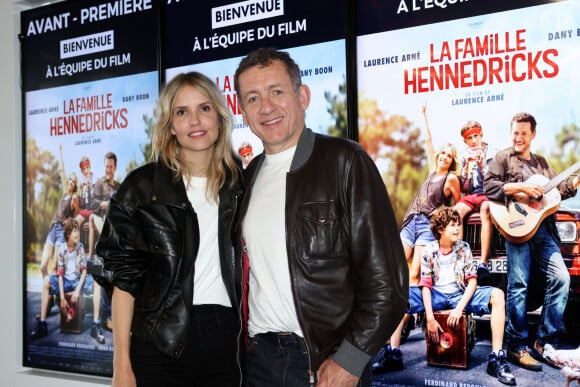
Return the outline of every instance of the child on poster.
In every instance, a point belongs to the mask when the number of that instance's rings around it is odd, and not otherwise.
[[[61,246],[58,253],[57,268],[57,274],[53,274],[44,278],[42,292],[40,317],[37,321],[37,326],[31,333],[31,339],[37,339],[48,335],[48,324],[46,320],[50,296],[59,295],[60,299],[60,308],[67,311],[70,307],[66,300],[65,293],[72,292],[71,303],[81,302],[81,292],[89,293],[93,288],[93,315],[94,319],[91,329],[91,336],[100,344],[104,344],[105,339],[100,326],[99,312],[100,302],[100,287],[93,280],[92,276],[87,275],[87,262],[84,247],[80,240],[80,229],[77,221],[73,218],[67,218],[63,224],[64,234],[67,242]]]
[[[421,259],[421,278],[418,286],[410,286],[407,314],[425,312],[427,326],[426,339],[438,344],[443,329],[435,319],[433,312],[439,310],[452,309],[447,322],[448,326],[455,327],[461,319],[463,312],[481,315],[490,313],[490,323],[492,338],[492,351],[488,356],[487,373],[506,385],[515,385],[516,381],[508,366],[505,352],[502,348],[505,322],[505,301],[502,289],[486,286],[477,286],[476,264],[473,260],[471,250],[468,244],[459,238],[460,217],[457,211],[450,207],[442,206],[432,213],[430,221],[431,230],[436,239],[424,247]],[[384,365],[382,372],[397,369],[403,369],[402,353],[399,347],[404,320],[403,319],[392,336],[390,346],[382,349],[384,357],[389,360]]]
[[[479,211],[481,222],[481,259],[477,271],[479,279],[489,278],[490,272],[488,266],[488,259],[492,233],[493,229],[489,209],[489,202],[483,191],[483,182],[485,169],[488,163],[496,154],[497,150],[490,147],[483,139],[482,125],[478,121],[470,120],[461,128],[461,135],[467,148],[462,152],[460,159],[461,167],[460,183],[461,181],[461,191],[464,195],[454,206],[462,219],[472,211]],[[460,233],[460,239],[462,239],[463,231],[461,226]]]

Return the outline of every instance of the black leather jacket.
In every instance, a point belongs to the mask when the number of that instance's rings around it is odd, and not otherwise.
[[[286,220],[286,243],[292,289],[297,315],[309,351],[311,370],[316,371],[324,360],[330,356],[345,369],[359,377],[366,365],[382,346],[401,320],[408,300],[408,269],[394,216],[384,184],[373,162],[358,144],[342,139],[314,134],[308,129],[303,130],[287,177],[285,214]],[[262,153],[252,161],[245,172],[244,179],[248,184],[241,207],[241,217],[245,215],[251,196],[251,189],[264,158]]]
[[[161,163],[144,165],[130,173],[110,201],[106,220],[96,248],[96,253],[104,259],[104,270],[109,272],[107,276],[96,277],[97,281],[110,293],[113,286],[130,293],[135,299],[135,308],[131,332],[146,341],[150,341],[157,348],[168,355],[176,358],[180,357],[189,334],[190,314],[193,298],[194,263],[199,247],[199,228],[196,214],[187,198],[183,180],[174,181],[172,172]],[[228,182],[219,193],[219,247],[222,276],[232,305],[239,313],[242,295],[241,240],[237,211],[241,197],[241,182],[230,190]]]

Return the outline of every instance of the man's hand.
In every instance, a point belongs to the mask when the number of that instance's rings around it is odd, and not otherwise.
[[[340,365],[329,358],[324,361],[317,372],[318,382],[317,387],[353,387],[357,385],[359,378],[341,367]]]
[[[427,319],[427,332],[429,337],[432,342],[437,343],[439,342],[439,332],[443,333],[444,331],[438,322],[434,318],[432,319]]]
[[[524,186],[523,191],[528,197],[536,199],[540,199],[543,195],[544,193],[544,189],[542,185],[538,184],[523,182]]]

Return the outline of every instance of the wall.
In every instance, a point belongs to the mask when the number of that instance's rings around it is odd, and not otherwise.
[[[19,11],[25,8],[11,1],[0,1],[0,46],[2,50],[0,57],[0,113],[2,124],[0,144],[0,160],[2,183],[0,191],[0,244],[3,248],[0,257],[2,264],[3,279],[0,283],[0,297],[3,312],[0,317],[0,345],[3,349],[0,353],[0,387],[16,386],[71,387],[100,386],[110,384],[108,379],[84,376],[60,374],[43,371],[30,370],[22,367],[22,297],[23,281],[21,252],[22,248],[22,161],[22,152],[19,73],[19,45],[17,37],[19,29]]]

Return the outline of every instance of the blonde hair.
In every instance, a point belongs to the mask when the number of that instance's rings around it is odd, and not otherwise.
[[[181,73],[174,78],[165,86],[160,95],[157,107],[157,122],[152,141],[153,157],[155,161],[160,161],[173,172],[175,181],[184,177],[188,179],[190,177],[182,152],[179,152],[179,145],[175,137],[171,132],[172,126],[172,118],[174,101],[177,94],[184,86],[192,86],[208,98],[217,112],[218,118],[219,132],[211,161],[206,172],[207,181],[206,196],[217,202],[219,191],[226,181],[228,173],[231,177],[230,187],[234,185],[239,177],[239,173],[231,141],[231,133],[233,126],[233,116],[227,107],[223,96],[214,82],[204,75],[197,72]]]
[[[457,175],[458,171],[457,149],[454,144],[450,143],[447,143],[439,148],[435,155],[435,160],[437,160],[440,154],[444,149],[448,148],[452,149],[451,150],[452,161],[450,166],[448,172],[453,173]]]
[[[65,180],[68,186],[68,179],[72,178],[74,183],[75,188],[74,189],[72,192],[73,195],[78,195],[79,189],[78,178],[75,172],[71,172],[65,179],[67,180]],[[68,190],[67,186],[66,185],[64,191],[66,195],[66,193]]]

